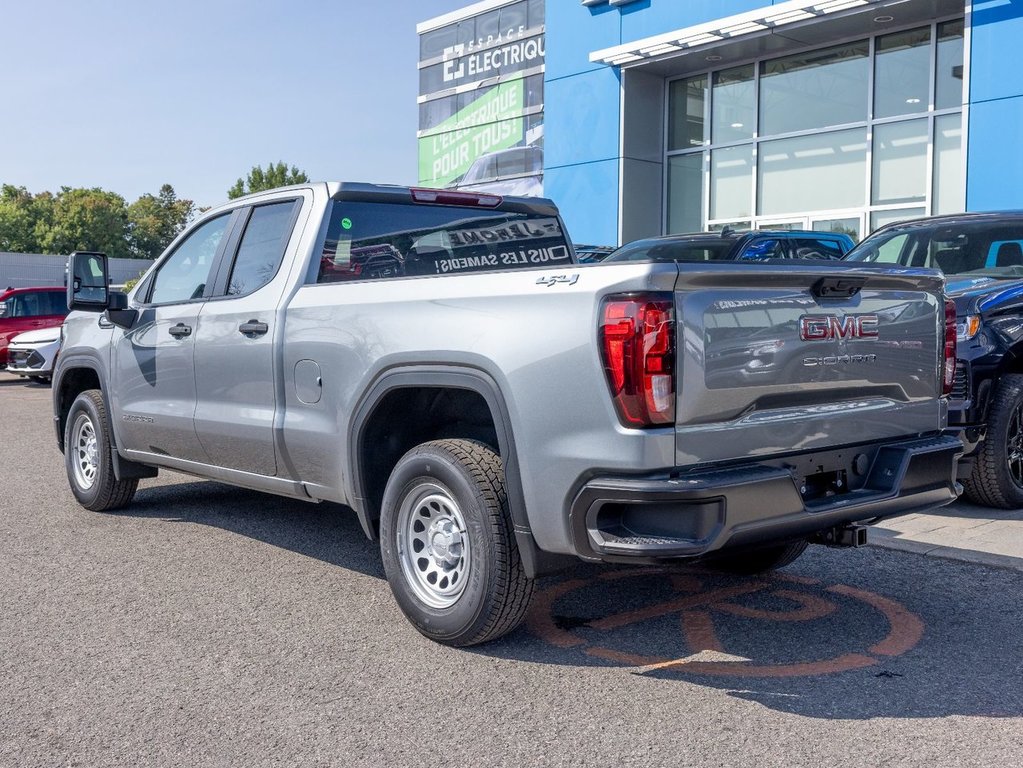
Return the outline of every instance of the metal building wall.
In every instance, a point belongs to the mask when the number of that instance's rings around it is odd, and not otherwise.
[[[63,286],[67,261],[67,256],[0,252],[0,290],[10,287],[55,286]],[[109,259],[109,266],[112,285],[121,285],[127,280],[138,276],[141,271],[147,269],[154,262],[150,260],[134,259]]]

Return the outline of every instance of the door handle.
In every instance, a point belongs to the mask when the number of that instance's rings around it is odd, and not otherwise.
[[[192,331],[192,327],[179,323],[169,329],[169,333],[174,337],[180,339],[189,336]]]
[[[244,323],[239,326],[239,332],[247,336],[257,336],[265,334],[268,330],[268,326],[266,323],[256,320],[251,320],[245,323]]]

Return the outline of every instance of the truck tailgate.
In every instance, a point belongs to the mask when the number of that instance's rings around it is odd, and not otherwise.
[[[944,331],[943,278],[933,270],[876,268],[842,264],[772,264],[716,264],[711,272],[696,264],[680,264],[675,293],[678,355],[676,419],[676,453],[678,466],[806,451],[934,432],[942,425],[941,360]]]

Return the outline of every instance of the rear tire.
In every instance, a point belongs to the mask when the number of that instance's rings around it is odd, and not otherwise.
[[[743,551],[719,556],[712,561],[714,567],[718,569],[741,575],[752,575],[782,568],[794,562],[807,549],[808,542],[803,540],[759,549]]]
[[[423,443],[407,453],[393,469],[383,496],[381,520],[381,550],[386,576],[400,608],[421,634],[442,644],[461,647],[488,642],[516,629],[526,616],[535,583],[526,577],[515,540],[505,489],[501,458],[485,444],[460,438]]]
[[[112,450],[105,404],[100,390],[87,390],[78,395],[70,408],[65,426],[65,439],[64,452],[66,469],[72,492],[82,506],[93,511],[108,511],[124,507],[131,501],[137,489],[138,479],[117,481],[113,469]]]
[[[1023,374],[1007,374],[1000,378],[990,405],[987,432],[976,457],[970,476],[962,479],[966,498],[975,503],[995,508],[1012,509],[1023,507]]]

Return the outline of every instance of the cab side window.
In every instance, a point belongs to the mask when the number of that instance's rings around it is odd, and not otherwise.
[[[203,223],[186,238],[160,267],[154,278],[148,302],[155,304],[177,303],[201,298],[208,282],[218,249],[227,229],[231,216],[229,212]]]
[[[772,238],[770,239],[755,239],[745,246],[738,258],[741,260],[762,260],[776,258],[787,258],[786,250],[782,242],[777,239]]]
[[[44,314],[52,316],[65,316],[68,312],[66,304],[66,294],[62,291],[53,291],[44,293],[45,301]]]
[[[26,293],[19,297],[20,301],[14,316],[25,317],[36,317],[46,314],[43,310],[43,295],[39,293]]]
[[[827,238],[797,238],[792,243],[795,258],[818,259],[829,259],[838,260],[842,258],[843,253],[838,241]]]
[[[5,303],[7,307],[4,317],[23,317],[27,316],[27,308],[24,299],[24,294],[13,296],[7,299]]]
[[[278,273],[292,230],[293,214],[299,202],[294,200],[259,206],[252,210],[233,265],[227,287],[227,294],[237,296],[251,293],[267,284]]]

